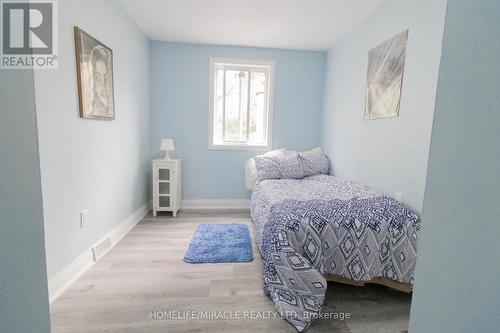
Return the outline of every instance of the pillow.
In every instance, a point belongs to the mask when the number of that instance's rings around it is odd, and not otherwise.
[[[299,179],[310,176],[321,174],[329,174],[330,168],[330,162],[327,156],[323,154],[321,146],[304,152],[288,151],[284,149],[275,150],[265,154],[256,156],[246,161],[246,185],[247,189],[253,189],[254,185],[259,182],[266,179]]]
[[[302,152],[298,153],[298,158],[300,162],[304,176],[305,177],[320,174],[329,174],[330,170],[330,162],[327,156],[321,153],[316,153],[311,151]]]
[[[301,164],[299,158],[299,153],[291,151],[287,151],[276,157],[278,164],[278,168],[281,174],[280,178],[291,179],[297,179],[304,178],[304,172]]]
[[[252,157],[245,162],[245,181],[246,189],[248,190],[252,190],[257,180],[258,176],[258,172],[256,167],[254,158]],[[271,151],[267,152],[266,153],[262,155],[257,155],[260,156],[267,156],[265,157],[277,156],[286,151],[285,147]]]
[[[320,146],[315,148],[314,148],[310,150],[306,151],[305,152],[317,154],[319,154],[323,155],[323,151],[321,147]]]
[[[277,157],[273,156],[256,156],[252,159],[254,159],[256,167],[258,171],[258,176],[256,182],[257,183],[263,180],[268,179],[278,179],[282,178],[280,167],[280,163]]]

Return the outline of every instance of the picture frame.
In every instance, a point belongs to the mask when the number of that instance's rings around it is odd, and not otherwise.
[[[88,119],[115,120],[114,98],[113,65],[113,50],[78,27],[74,28],[77,80],[79,103],[79,117]]]

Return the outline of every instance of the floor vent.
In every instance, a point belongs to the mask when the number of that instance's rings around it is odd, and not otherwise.
[[[92,247],[93,257],[94,261],[98,261],[111,247],[111,238],[107,237],[99,243]]]

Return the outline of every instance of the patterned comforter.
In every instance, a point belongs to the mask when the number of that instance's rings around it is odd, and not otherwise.
[[[280,315],[296,327],[299,332],[305,330],[320,313],[327,286],[324,273],[336,274],[355,280],[369,280],[375,277],[387,277],[400,282],[412,283],[416,258],[417,236],[420,226],[420,221],[417,215],[405,205],[368,187],[355,182],[328,175],[317,175],[301,179],[281,179],[261,181],[253,190],[251,204],[251,215],[255,226],[257,242],[264,261],[263,281],[266,294],[272,298]]]

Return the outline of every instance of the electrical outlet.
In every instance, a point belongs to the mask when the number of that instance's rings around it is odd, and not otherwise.
[[[404,194],[399,192],[396,192],[395,195],[395,199],[400,202],[403,203],[404,203]]]
[[[88,211],[87,209],[80,211],[80,225],[82,229],[88,224]]]

